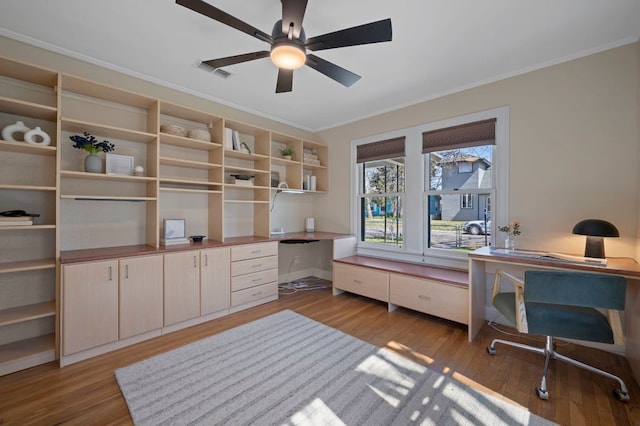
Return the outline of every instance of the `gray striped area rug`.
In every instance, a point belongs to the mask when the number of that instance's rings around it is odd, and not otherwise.
[[[115,371],[117,380],[136,425],[301,425],[542,425],[553,424],[521,408],[475,390],[444,375],[291,311],[283,311]]]

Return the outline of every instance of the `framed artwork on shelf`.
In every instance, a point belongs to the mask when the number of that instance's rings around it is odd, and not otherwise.
[[[134,157],[130,156],[121,155],[113,154],[106,154],[106,174],[111,175],[133,175],[134,171]]]
[[[163,234],[165,240],[180,239],[184,239],[186,234],[186,230],[185,219],[163,219],[164,227],[164,236]]]

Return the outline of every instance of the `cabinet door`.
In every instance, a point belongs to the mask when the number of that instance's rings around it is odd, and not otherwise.
[[[119,337],[122,339],[156,329],[162,328],[163,322],[163,260],[162,255],[126,258],[119,260]]]
[[[187,251],[164,255],[164,325],[166,326],[200,316],[200,282],[199,251]]]
[[[205,249],[200,251],[201,268],[200,284],[201,298],[201,303],[200,307],[201,315],[205,315],[226,309],[230,306],[230,249],[228,248]]]
[[[63,354],[67,355],[118,340],[118,263],[114,260],[67,265],[63,265],[63,281],[62,300],[63,318],[62,325],[63,347]]]

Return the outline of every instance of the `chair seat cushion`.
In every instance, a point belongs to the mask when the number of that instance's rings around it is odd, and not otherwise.
[[[579,307],[544,303],[526,302],[527,317],[529,333],[549,336],[601,342],[606,343],[614,343],[612,330],[604,314],[593,308]]]

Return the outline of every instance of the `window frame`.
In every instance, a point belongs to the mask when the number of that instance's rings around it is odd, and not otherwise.
[[[426,182],[424,159],[422,152],[422,133],[429,131],[495,118],[495,145],[492,171],[495,193],[491,193],[492,223],[491,244],[495,246],[496,236],[496,224],[509,222],[509,105],[422,124],[393,131],[351,140],[350,229],[357,239],[356,253],[360,254],[418,263],[424,263],[440,266],[466,269],[469,265],[466,253],[449,250],[426,247],[428,228],[425,218],[429,211]],[[356,162],[356,149],[358,145],[405,136],[405,180],[403,230],[403,244],[401,248],[386,249],[379,247],[370,247],[360,241],[358,183],[360,167]],[[471,193],[481,191],[464,190]]]

